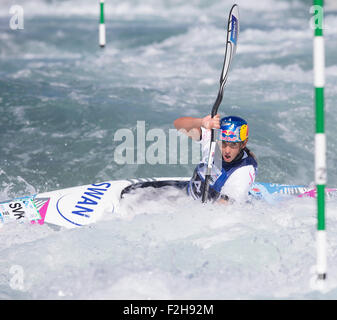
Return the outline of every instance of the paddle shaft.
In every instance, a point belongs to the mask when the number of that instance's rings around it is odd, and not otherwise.
[[[232,15],[234,8],[238,7],[235,3],[232,7],[230,11],[227,28],[227,35],[226,48],[223,66],[221,75],[220,80],[220,86],[217,98],[212,108],[211,113],[212,118],[217,114],[218,110],[223,98],[223,91],[227,80],[228,74],[233,56],[235,52],[237,39],[238,35],[238,18]],[[214,128],[211,131],[211,136],[210,149],[207,166],[205,178],[203,185],[202,192],[202,202],[205,203],[208,197],[209,185],[210,177],[213,164],[215,147],[216,147],[215,135]],[[234,42],[234,47],[232,46]]]

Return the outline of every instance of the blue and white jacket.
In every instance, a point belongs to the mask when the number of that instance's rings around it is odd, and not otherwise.
[[[225,162],[220,155],[221,160],[213,164],[210,180],[209,189],[209,199],[216,200],[221,197],[239,202],[244,202],[248,200],[248,195],[252,184],[255,180],[257,169],[257,161],[247,148],[244,148],[240,153],[235,160],[229,163]],[[201,139],[203,159],[200,164],[196,167],[187,188],[188,193],[194,198],[197,199],[201,198],[202,194],[202,189],[207,166],[207,158],[209,154],[210,136],[210,130],[202,129],[202,135]],[[222,153],[219,149],[218,153]]]

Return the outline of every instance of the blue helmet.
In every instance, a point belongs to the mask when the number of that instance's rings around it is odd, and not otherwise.
[[[233,116],[229,116],[222,118],[220,121],[221,134],[220,135],[220,140],[230,142],[244,142],[248,137],[249,130],[248,125],[248,123],[243,119],[239,117]]]

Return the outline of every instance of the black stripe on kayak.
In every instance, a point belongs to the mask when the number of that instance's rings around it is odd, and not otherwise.
[[[151,181],[141,182],[130,185],[122,190],[121,193],[120,197],[123,198],[123,195],[129,193],[135,189],[151,187],[154,188],[159,188],[163,187],[168,186],[174,187],[178,189],[185,189],[189,181],[169,180],[165,180],[163,181]]]

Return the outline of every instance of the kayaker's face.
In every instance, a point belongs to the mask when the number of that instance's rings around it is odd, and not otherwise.
[[[247,140],[244,142],[228,142],[222,141],[221,144],[222,158],[223,156],[224,161],[229,163],[230,162],[234,160],[238,155],[242,149],[246,146],[247,142]]]

